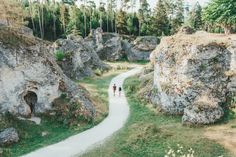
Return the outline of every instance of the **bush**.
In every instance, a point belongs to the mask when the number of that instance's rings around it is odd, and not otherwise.
[[[77,127],[80,123],[87,122],[92,122],[92,117],[91,117],[89,112],[82,106],[78,103],[71,103],[69,98],[64,94],[62,94],[59,98],[55,99],[53,103],[54,110],[56,114],[55,115],[54,119],[65,126],[70,127]]]
[[[57,50],[55,54],[56,60],[58,61],[62,61],[64,59],[65,55],[63,51],[61,50]]]

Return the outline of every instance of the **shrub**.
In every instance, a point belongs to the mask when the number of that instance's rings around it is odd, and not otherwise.
[[[64,59],[65,55],[63,51],[61,50],[57,50],[55,54],[56,60],[58,61],[62,61]]]
[[[64,94],[62,94],[61,97],[57,98],[53,103],[54,110],[56,114],[55,115],[55,120],[61,123],[65,126],[70,127],[77,127],[80,123],[87,122],[92,122],[92,118],[90,115],[90,114],[81,104],[77,103],[71,103],[69,98]]]

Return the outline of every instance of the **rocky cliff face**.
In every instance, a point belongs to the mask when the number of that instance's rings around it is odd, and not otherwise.
[[[56,63],[55,58],[52,54],[50,54],[45,42],[31,36],[26,36],[10,30],[4,27],[0,27],[0,98],[0,113],[9,112],[16,115],[29,116],[33,113],[41,113],[52,109],[52,102],[62,94],[66,94],[71,101],[71,102],[80,104],[89,114],[89,116],[93,117],[95,113],[92,103],[89,98],[88,93],[65,76],[60,68]]]
[[[138,37],[133,41],[129,42],[125,40],[124,42],[123,40],[123,50],[127,56],[128,60],[131,61],[135,61],[142,60],[149,61],[150,59],[150,55],[152,52],[156,47],[159,42],[158,38],[154,36],[144,36],[142,37]]]
[[[130,61],[146,60],[148,61],[151,53],[156,47],[159,42],[157,38],[153,36],[148,36],[138,37],[135,39],[131,38],[133,37],[123,36],[118,35],[120,34],[112,33],[103,33],[101,29],[97,29],[92,32],[91,36],[85,39],[85,42],[96,51],[99,56],[102,60],[112,61],[119,60],[126,58]],[[129,39],[131,40],[127,40],[127,38]]]
[[[88,45],[81,37],[70,35],[65,39],[59,39],[53,44],[52,49],[53,53],[56,55],[55,53],[59,50],[64,53],[65,57],[62,61],[58,61],[58,63],[66,75],[71,78],[79,80],[80,79],[91,76],[95,75],[94,71],[98,70],[98,71],[102,72],[109,69],[109,66],[103,63],[95,51],[92,46]]]
[[[182,34],[178,34],[174,36],[163,38],[160,44],[152,54],[152,62],[154,65],[154,84],[151,97],[152,102],[161,108],[162,111],[171,114],[183,114],[183,123],[204,124],[214,123],[224,115],[223,107],[230,95],[235,97],[236,85],[236,36],[225,37],[221,35],[215,35],[202,32],[190,35]]]

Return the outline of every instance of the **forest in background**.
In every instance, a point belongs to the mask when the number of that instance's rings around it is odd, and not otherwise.
[[[235,0],[211,0],[206,7],[202,8],[198,2],[192,7],[186,6],[183,0],[159,0],[153,10],[150,8],[150,4],[145,0],[121,0],[121,6],[119,9],[116,2],[119,0],[108,0],[107,4],[101,1],[98,7],[93,0],[79,0],[83,3],[79,7],[77,4],[77,0],[63,0],[59,1],[53,0],[2,0],[0,7],[0,20],[6,21],[7,25],[14,27],[21,25],[25,25],[31,28],[36,36],[48,40],[54,40],[65,37],[67,35],[72,33],[85,37],[89,34],[91,30],[100,27],[102,28],[104,32],[116,32],[122,34],[138,36],[154,35],[157,36],[166,36],[174,34],[178,31],[181,26],[188,25],[197,30],[203,30],[211,32],[220,33],[224,32],[227,34],[235,32],[236,14],[236,4]]]

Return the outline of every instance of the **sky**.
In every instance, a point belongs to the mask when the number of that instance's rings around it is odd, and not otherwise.
[[[203,6],[210,0],[185,0],[185,2],[191,4],[189,5],[194,5],[197,1]],[[156,3],[158,0],[148,0],[149,3],[151,8],[155,7]],[[97,6],[99,5],[100,0],[94,0]],[[108,0],[103,0],[101,1],[105,2]],[[138,3],[138,0],[137,1]]]

